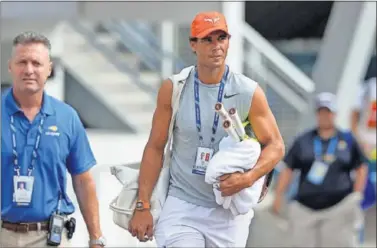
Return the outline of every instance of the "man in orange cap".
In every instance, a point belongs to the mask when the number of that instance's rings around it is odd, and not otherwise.
[[[260,178],[271,172],[284,155],[284,145],[274,117],[269,107],[264,93],[257,83],[243,75],[233,72],[225,62],[229,45],[230,36],[225,18],[220,12],[204,12],[197,15],[191,25],[190,45],[197,58],[196,66],[187,67],[177,74],[164,81],[159,91],[150,137],[145,149],[140,170],[137,208],[129,225],[129,231],[142,242],[152,238],[154,231],[158,247],[245,247],[254,210],[244,215],[233,216],[230,210],[217,204],[213,191],[213,185],[207,184],[204,179],[208,160],[218,151],[220,142],[226,135],[226,131],[218,126],[219,118],[214,109],[216,103],[221,102],[226,109],[236,108],[241,119],[249,121],[257,138],[263,147],[260,158],[253,169],[244,173],[233,173],[220,178],[219,188],[223,196],[231,196],[252,185]],[[170,184],[167,198],[155,228],[150,208],[150,198],[162,166],[164,151],[169,135],[169,128],[171,120],[175,123],[172,133],[174,138],[172,150],[170,170]],[[180,83],[185,83],[179,102],[179,107],[176,115],[172,115],[176,103],[172,105],[172,95]],[[210,156],[200,156],[204,153]]]

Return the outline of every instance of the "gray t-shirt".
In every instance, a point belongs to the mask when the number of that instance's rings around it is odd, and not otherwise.
[[[195,164],[197,149],[200,145],[198,132],[196,126],[194,88],[194,68],[187,80],[181,95],[180,103],[173,132],[173,142],[171,167],[170,171],[171,175],[170,183],[169,194],[180,199],[196,205],[213,208],[219,206],[216,202],[212,186],[204,181],[205,175],[192,174],[192,169]],[[248,119],[248,115],[252,100],[253,95],[257,86],[256,82],[241,74],[235,73],[230,70],[225,83],[223,102],[224,107],[228,110],[234,106],[243,121]],[[220,84],[212,85],[207,85],[200,82],[199,85],[200,109],[203,143],[205,147],[209,147],[212,134],[212,128],[215,112],[214,107],[217,102],[218,93]],[[222,118],[220,117],[214,144],[214,154],[218,151],[219,143],[226,133],[222,126]],[[226,96],[235,95],[228,98]]]

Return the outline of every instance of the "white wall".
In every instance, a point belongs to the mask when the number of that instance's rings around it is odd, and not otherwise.
[[[166,19],[179,23],[191,22],[193,18],[197,13],[202,11],[217,10],[217,11],[221,10],[221,2],[197,2],[199,1],[191,2],[182,1],[172,2],[159,2],[151,1],[149,2],[82,2],[81,4],[80,13],[87,18],[99,20],[99,19],[112,17],[126,19],[146,20],[151,21],[165,20]]]
[[[147,2],[143,1],[135,2],[108,2],[104,1],[78,2],[63,2],[52,1],[48,2],[3,2],[1,10],[1,19],[39,18],[47,18],[52,20],[63,19],[71,19],[77,17],[81,19],[94,19],[96,20],[112,18],[131,19],[136,19],[152,21],[156,21],[168,19],[178,23],[190,22],[195,14],[201,11],[217,10],[221,11],[221,2],[217,1],[196,2],[181,1],[171,2],[167,1],[163,2],[151,1]]]
[[[9,2],[1,2],[1,19],[24,18],[33,18],[38,17],[55,19],[64,18],[69,18],[77,14],[77,2],[71,2],[45,1],[41,2],[25,1],[11,1],[13,2],[7,1]]]

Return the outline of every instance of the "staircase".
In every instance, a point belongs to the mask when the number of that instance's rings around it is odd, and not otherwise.
[[[134,132],[149,132],[151,126],[152,118],[155,106],[156,93],[160,78],[155,74],[150,72],[138,73],[139,61],[137,57],[130,54],[117,52],[115,51],[116,39],[104,33],[99,34],[94,31],[94,27],[89,24],[76,24],[74,25],[65,25],[64,32],[65,43],[62,59],[64,65],[77,79],[79,83],[113,115],[126,127]],[[92,114],[89,118],[94,126],[96,121],[100,122],[104,115],[97,113],[96,117]],[[84,112],[83,119],[85,119],[85,110],[79,112]],[[88,110],[93,106],[87,106]]]

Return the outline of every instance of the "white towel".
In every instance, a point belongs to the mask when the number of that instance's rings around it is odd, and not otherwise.
[[[265,176],[256,181],[251,187],[243,189],[238,193],[232,196],[222,197],[220,191],[215,187],[219,182],[218,178],[225,174],[240,172],[242,173],[253,168],[258,160],[261,152],[261,146],[255,139],[248,139],[241,142],[235,142],[228,136],[222,139],[219,145],[219,150],[213,157],[209,163],[206,172],[205,179],[206,183],[214,185],[214,193],[216,198],[216,202],[224,208],[229,209],[235,216],[247,213],[258,203],[263,187]]]

